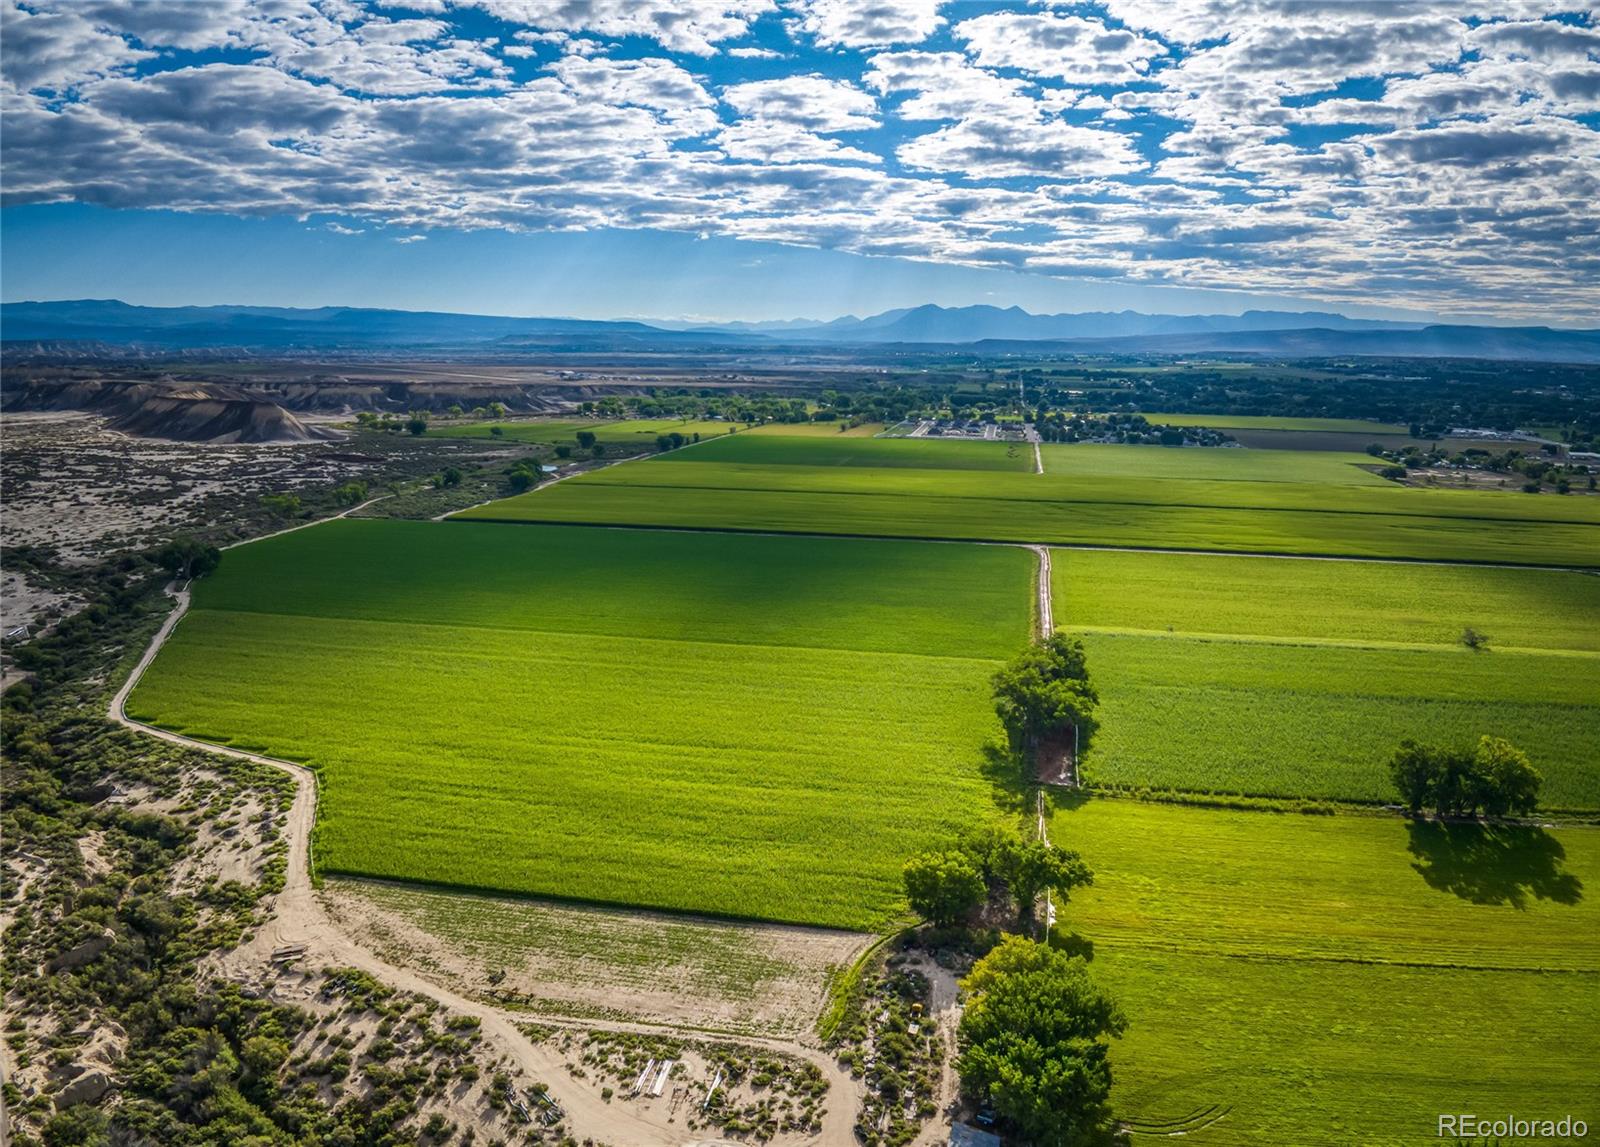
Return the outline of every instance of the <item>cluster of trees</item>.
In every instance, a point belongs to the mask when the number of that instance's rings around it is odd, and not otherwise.
[[[1049,442],[1109,442],[1125,444],[1180,446],[1220,446],[1232,440],[1230,436],[1219,431],[1202,427],[1180,427],[1150,423],[1144,415],[1136,413],[1091,414],[1051,408],[1042,402],[1031,418],[1042,440]]]
[[[1081,744],[1085,742],[1096,726],[1093,715],[1099,698],[1089,679],[1085,650],[1080,640],[1055,633],[1031,646],[993,677],[995,710],[1005,729],[1013,752],[1031,751],[1043,742],[1071,737],[1075,730]]]
[[[1419,437],[1435,436],[1450,427],[1471,426],[1507,430],[1530,426],[1562,427],[1560,437],[1578,450],[1600,437],[1600,382],[1590,366],[1544,363],[1514,363],[1452,359],[1378,359],[1330,360],[1258,367],[1239,364],[1187,363],[1128,355],[1125,366],[1104,359],[1053,365],[1041,370],[1041,382],[1029,386],[1030,398],[1037,392],[1053,406],[1105,409],[1114,404],[1132,409],[1252,415],[1370,419],[1417,426]]]
[[[1557,447],[1546,444],[1534,452],[1514,448],[1496,452],[1486,448],[1470,447],[1453,453],[1436,446],[1427,450],[1412,445],[1399,450],[1386,450],[1381,444],[1374,443],[1365,448],[1368,455],[1389,463],[1381,472],[1384,478],[1403,479],[1408,471],[1428,467],[1441,467],[1459,470],[1473,470],[1506,475],[1500,486],[1520,479],[1523,492],[1538,493],[1548,489],[1558,494],[1567,494],[1578,485],[1594,491],[1600,485],[1595,469],[1585,464],[1565,462],[1556,457]]]
[[[1115,1131],[1110,1104],[1112,1073],[1109,1057],[1110,1040],[1123,1034],[1128,1022],[1111,997],[1091,980],[1086,960],[1019,936],[1010,936],[990,951],[961,982],[967,1000],[958,1029],[959,1056],[957,1062],[963,1088],[971,1098],[988,1105],[1029,1143],[1063,1147],[1112,1142]]]
[[[905,862],[902,877],[911,907],[936,926],[945,927],[967,923],[990,901],[1009,897],[1015,904],[1020,925],[1030,929],[1037,899],[1047,887],[1064,900],[1072,888],[1093,883],[1093,873],[1077,854],[993,825],[966,833],[948,848],[923,853]]]
[[[164,544],[154,552],[153,557],[156,563],[176,579],[187,580],[208,575],[220,565],[222,554],[217,546],[203,542],[191,536],[180,536]]]
[[[1506,740],[1484,735],[1474,747],[1451,747],[1422,744],[1412,740],[1403,740],[1389,761],[1390,778],[1413,814],[1428,809],[1441,816],[1526,815],[1535,809],[1542,778],[1524,753]]]

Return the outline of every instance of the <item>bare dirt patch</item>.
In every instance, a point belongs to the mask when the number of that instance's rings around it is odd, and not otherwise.
[[[849,965],[873,938],[858,933],[720,921],[437,891],[381,882],[329,879],[323,893],[327,908],[352,938],[396,963],[463,994],[506,1005],[577,1018],[638,1021],[704,1030],[793,1037],[809,1030],[822,1006],[829,972]]]

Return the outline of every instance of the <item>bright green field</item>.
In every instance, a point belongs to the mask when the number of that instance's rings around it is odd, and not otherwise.
[[[702,463],[737,463],[773,466],[897,468],[922,468],[946,470],[1031,471],[1033,467],[1032,451],[1022,444],[984,441],[952,441],[921,439],[852,439],[835,430],[832,437],[813,435],[739,435],[698,447],[691,454],[663,457],[663,462],[681,458]]]
[[[1085,633],[1102,696],[1101,729],[1083,758],[1086,779],[1099,783],[1271,796],[1383,801],[1395,799],[1381,764],[1404,737],[1470,743],[1484,733],[1506,737],[1526,749],[1546,779],[1541,802],[1551,808],[1600,808],[1600,577],[1575,572],[1166,554],[1057,551],[1052,562],[1054,614],[1058,629]],[[1458,643],[1465,625],[1491,636],[1491,650],[1475,653]]]
[[[479,520],[671,526],[710,529],[1327,555],[1572,566],[1600,565],[1600,501],[1530,497],[1502,492],[1410,489],[1382,481],[1365,468],[1366,455],[1289,451],[1101,446],[1046,446],[1046,474],[1031,473],[1031,451],[1016,444],[905,439],[838,439],[738,434],[640,463],[617,466],[459,514]]]
[[[573,419],[484,422],[456,425],[441,425],[430,427],[429,436],[485,438],[544,444],[576,443],[576,432],[587,430],[595,433],[599,442],[654,451],[656,437],[661,434],[680,433],[688,437],[698,433],[703,439],[727,434],[736,429],[738,424],[721,421],[700,421],[675,419],[620,420]],[[495,427],[502,432],[494,435]]]
[[[1232,447],[1198,448],[1081,444],[1044,444],[1041,450],[1045,473],[1087,476],[1180,478],[1231,481],[1302,482],[1340,485],[1387,485],[1386,481],[1364,467],[1381,465],[1365,454],[1283,450],[1251,450]]]
[[[905,857],[993,806],[981,751],[995,731],[986,678],[1027,637],[1033,557],[1020,550],[893,543],[344,520],[231,551],[130,699],[129,712],[149,721],[314,764],[324,782],[315,857],[325,871],[854,928],[878,927],[899,909],[898,871]]]
[[[1176,426],[1200,426],[1218,429],[1250,429],[1362,434],[1406,434],[1408,427],[1368,420],[1307,417],[1153,413],[1144,415],[1150,423]]]
[[[1552,808],[1600,809],[1600,658],[1505,651],[1476,655],[1465,649],[1388,649],[1091,633],[1085,639],[1101,698],[1100,729],[1083,758],[1087,782],[1269,796],[1395,801],[1383,763],[1404,737],[1471,745],[1481,733],[1506,737],[1524,749],[1544,776],[1541,804]]]
[[[1373,557],[1399,557],[1564,566],[1600,564],[1599,528],[1588,524],[1391,514],[1326,513],[1300,510],[1265,512],[1254,509],[966,497],[788,491],[647,484],[669,466],[666,462],[614,468],[619,477],[598,481],[575,479],[458,514],[456,520],[672,526],[703,529],[1024,542]]]
[[[1490,636],[1493,647],[1600,652],[1600,576],[1577,572],[1359,562],[1280,560],[1272,558],[1061,550],[1053,555],[1054,615],[1061,627],[1323,639],[1360,642],[1419,643],[1456,647],[1463,628],[1470,626]]]
[[[1183,1141],[1213,1147],[1241,1144],[1418,1144],[1433,1140],[1442,1111],[1600,1120],[1600,1082],[1585,1051],[1600,1037],[1600,831],[1419,826],[1392,819],[1237,813],[1093,799],[1074,810],[1054,809],[1049,832],[1056,843],[1079,850],[1096,873],[1096,884],[1061,907],[1056,934],[1092,947],[1093,974],[1114,992],[1130,1018],[1128,1033],[1113,1046],[1114,1103],[1120,1118],[1146,1130],[1189,1130]],[[1163,1135],[1135,1134],[1135,1143],[1155,1144]]]

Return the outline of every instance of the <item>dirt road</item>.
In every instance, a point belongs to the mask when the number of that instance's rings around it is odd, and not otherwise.
[[[272,976],[272,952],[280,947],[304,945],[306,966],[334,965],[359,968],[390,986],[434,999],[452,1011],[480,1019],[482,1034],[506,1052],[523,1071],[545,1083],[567,1112],[578,1136],[645,1147],[678,1147],[715,1141],[667,1124],[664,1109],[658,1114],[603,1101],[594,1090],[572,1078],[560,1051],[531,1042],[505,1012],[456,994],[405,969],[391,965],[346,937],[326,912],[311,881],[310,846],[316,813],[317,779],[312,771],[295,763],[198,741],[136,721],[125,715],[127,698],[190,606],[188,589],[167,589],[177,604],[109,704],[108,717],[126,727],[192,749],[243,759],[284,771],[293,777],[298,788],[283,830],[289,848],[284,887],[275,899],[273,917],[247,944],[214,960],[217,971],[236,979],[260,979]],[[739,1039],[805,1058],[816,1064],[830,1083],[822,1132],[803,1141],[817,1147],[854,1147],[853,1123],[860,1101],[860,1088],[829,1054],[788,1041]],[[591,1023],[583,1026],[611,1030],[652,1031],[683,1038],[684,1031],[642,1025]],[[525,1022],[541,1019],[534,1013],[518,1013]]]
[[[1028,547],[1039,557],[1037,588],[1038,599],[1037,614],[1040,637],[1047,637],[1055,632],[1053,616],[1051,557],[1049,547],[1041,545],[1032,545]]]

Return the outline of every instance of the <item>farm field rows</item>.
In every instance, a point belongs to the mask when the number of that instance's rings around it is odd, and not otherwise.
[[[1370,420],[1314,417],[1230,415],[1224,414],[1149,413],[1143,416],[1151,423],[1178,426],[1199,426],[1217,429],[1241,429],[1389,435],[1407,433],[1407,426]]]
[[[909,497],[893,494],[786,493],[756,490],[679,488],[576,479],[455,515],[452,520],[653,526],[697,529],[1110,546],[1490,562],[1561,566],[1600,564],[1595,525],[1391,515],[1336,514],[1179,506],[1131,506],[1115,503],[1006,501],[967,497]]]
[[[1095,446],[1046,446],[1046,474],[1029,473],[1029,451],[1003,443],[881,439],[835,440],[734,435],[636,464],[614,467],[458,514],[465,519],[1023,542],[1578,566],[1600,564],[1600,500],[1543,498],[1497,492],[1410,489],[1389,484],[1361,467],[1367,456],[1309,452]]]
[[[644,465],[610,467],[584,476],[583,484],[676,489],[951,497],[1050,504],[1108,504],[1305,512],[1563,522],[1600,525],[1600,499],[1514,496],[1492,491],[1413,488],[1380,481],[1375,485],[1294,481],[1187,479],[1172,477],[1000,473],[971,469],[828,467],[707,462],[705,447],[661,456]]]
[[[1554,831],[1412,824],[1380,817],[1304,817],[1077,798],[1054,807],[1049,828],[1054,842],[1080,851],[1098,878],[1059,909],[1057,932],[1069,946],[1090,952],[1094,975],[1114,992],[1131,1020],[1127,1034],[1112,1046],[1118,1116],[1145,1130],[1134,1142],[1155,1144],[1167,1131],[1190,1129],[1184,1140],[1204,1145],[1414,1143],[1435,1137],[1439,1113],[1465,1111],[1600,1118],[1600,1084],[1571,1049],[1590,1047],[1600,1033],[1600,926],[1593,889],[1600,876],[1600,832],[1587,828]]]
[[[663,464],[684,462],[802,467],[861,467],[875,469],[925,469],[1029,472],[1033,467],[1032,453],[1023,444],[983,441],[952,441],[937,439],[850,439],[834,431],[831,437],[811,435],[792,436],[777,432],[767,435],[737,435],[699,447],[691,452],[675,452],[659,459]]]
[[[1101,784],[1268,796],[1383,801],[1395,799],[1382,763],[1405,737],[1470,744],[1482,733],[1506,737],[1528,752],[1546,779],[1541,801],[1548,808],[1600,809],[1600,657],[1596,657],[1600,578],[1575,572],[1281,560],[1243,557],[1060,551],[1053,565],[1054,616],[1059,629],[1083,633],[1102,689],[1101,727],[1083,756],[1085,780]],[[1492,638],[1488,651],[1471,651],[1458,641],[1467,625]]]
[[[673,419],[647,419],[615,420],[570,418],[557,419],[516,420],[435,426],[429,429],[429,436],[476,438],[492,438],[533,443],[574,443],[578,431],[592,431],[601,443],[645,451],[656,450],[656,437],[661,434],[681,433],[688,438],[698,434],[702,439],[726,434],[736,429],[738,424],[725,421]]]
[[[982,750],[994,731],[986,677],[1028,634],[1032,556],[1017,550],[890,543],[768,539],[346,521],[250,546],[198,590],[194,607],[132,696],[129,713],[192,735],[312,763],[323,778],[316,856],[325,871],[857,929],[880,927],[899,909],[902,859],[955,826],[995,813]],[[972,608],[971,630],[937,624],[952,599]],[[484,573],[483,595],[454,601],[474,565]],[[538,628],[542,609],[570,610],[562,632]],[[770,609],[765,641],[731,641]],[[765,572],[763,582],[727,580],[747,562]],[[650,572],[634,584],[609,580],[627,566]],[[674,636],[694,618],[705,630],[692,640]],[[613,609],[587,632],[569,628]],[[683,584],[669,584],[677,560]]]
[[[1470,625],[1491,637],[1493,647],[1600,652],[1600,576],[1569,571],[1437,566],[1399,566],[1389,563],[1278,560],[1252,557],[1063,550],[1054,556],[1054,614],[1062,625],[1132,631],[1197,633],[1428,644],[1457,648],[1463,628]]]

